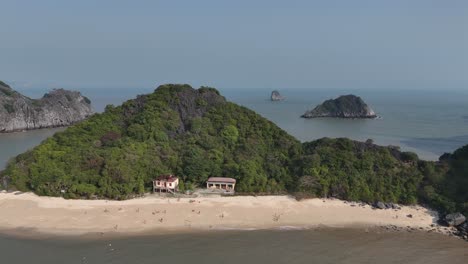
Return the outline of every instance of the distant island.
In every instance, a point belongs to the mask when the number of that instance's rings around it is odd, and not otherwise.
[[[271,101],[281,101],[285,99],[279,92],[280,91],[275,90],[273,92],[272,90],[271,97]]]
[[[317,106],[312,110],[306,112],[300,117],[307,118],[331,117],[334,118],[376,118],[377,116],[373,110],[359,97],[354,95],[345,95],[334,99],[327,100],[321,104]]]
[[[87,98],[83,96],[78,92],[61,89],[55,89],[50,92],[45,94],[41,99],[32,99],[21,94],[13,89],[5,83],[0,81],[0,133],[19,131],[43,128],[66,126],[73,124],[90,116],[93,112],[91,106],[91,101]]]

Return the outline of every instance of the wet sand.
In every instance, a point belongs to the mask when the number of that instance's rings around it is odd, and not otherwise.
[[[11,237],[0,236],[0,254],[2,263],[47,263],[51,264],[74,263],[78,264],[89,263],[108,263],[117,264],[137,263],[141,264],[160,263],[190,263],[194,264],[225,263],[287,263],[291,264],[306,263],[326,263],[341,264],[374,263],[385,264],[389,263],[438,264],[442,263],[465,264],[468,257],[468,243],[461,240],[438,234],[429,234],[421,232],[408,233],[382,232],[375,230],[368,232],[362,229],[354,229],[342,228],[338,229],[318,228],[319,229],[282,231],[276,230],[239,231],[223,231],[141,236],[125,238],[106,238],[91,240],[74,237],[70,238],[22,239]]]

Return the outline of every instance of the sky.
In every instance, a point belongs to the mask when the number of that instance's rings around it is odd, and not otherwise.
[[[198,0],[145,1],[99,0],[61,1],[45,0],[0,0],[0,79],[18,88],[36,87],[55,88],[116,88],[153,87],[163,83],[189,83],[196,87],[202,85],[226,88],[263,88],[286,89],[290,88],[321,89],[347,88],[386,89],[468,89],[468,0],[342,0],[304,1],[250,0],[246,1]]]

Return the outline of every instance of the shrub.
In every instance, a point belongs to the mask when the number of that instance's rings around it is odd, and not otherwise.
[[[5,103],[3,106],[6,111],[10,114],[15,112],[14,106],[11,104]]]

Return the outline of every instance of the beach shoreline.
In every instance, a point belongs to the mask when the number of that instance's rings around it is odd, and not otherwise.
[[[272,229],[277,230],[331,228],[356,228],[368,231],[374,230],[415,232],[419,231],[444,233],[449,234],[451,230],[437,225],[437,213],[420,206],[403,206],[399,209],[380,210],[364,204],[333,199],[310,199],[298,201],[289,196],[243,196],[221,197],[175,198],[161,197],[154,195],[124,201],[102,200],[69,200],[53,197],[40,197],[31,193],[14,193],[0,192],[0,233],[5,235],[33,237],[67,236],[88,238],[137,236],[179,233],[192,233],[211,231],[240,230],[259,230]]]

